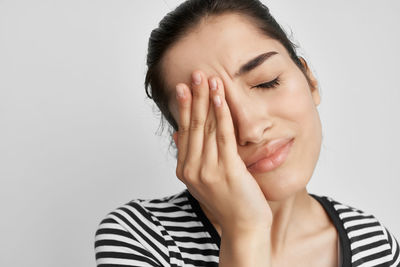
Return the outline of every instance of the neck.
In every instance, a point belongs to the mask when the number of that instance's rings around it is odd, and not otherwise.
[[[268,201],[270,207],[273,215],[273,221],[271,229],[271,234],[272,254],[280,254],[291,244],[296,244],[295,240],[300,238],[300,236],[306,234],[310,229],[312,222],[315,218],[312,213],[312,197],[308,195],[306,188],[285,199],[278,201]]]
[[[322,207],[310,196],[305,187],[304,189],[285,199],[278,201],[268,201],[268,202],[273,214],[273,221],[271,229],[271,236],[272,254],[277,255],[281,254],[292,244],[297,244],[296,240],[300,240],[304,237],[313,233],[326,226],[329,221],[329,217],[325,213]],[[221,228],[207,209],[200,203],[199,203],[202,209],[221,237]],[[326,216],[325,220],[320,220],[320,215]]]

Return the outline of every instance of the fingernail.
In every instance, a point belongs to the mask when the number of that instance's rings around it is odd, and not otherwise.
[[[219,95],[215,95],[217,96],[214,96],[213,101],[214,99],[214,102],[217,107],[221,106],[221,100]]]
[[[184,96],[184,90],[181,86],[177,85],[179,86],[176,86],[176,91],[178,99],[179,98],[183,98]]]
[[[201,77],[200,73],[196,72],[194,73],[192,79],[193,77],[193,83],[196,85],[200,85],[201,81]]]
[[[211,85],[211,90],[215,91],[217,88],[217,83],[215,79],[213,79],[210,81]]]

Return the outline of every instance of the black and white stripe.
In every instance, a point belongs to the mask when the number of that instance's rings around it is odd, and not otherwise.
[[[331,202],[343,224],[344,229],[346,230],[347,236],[350,242],[351,258],[351,266],[358,267],[387,266],[400,267],[399,245],[394,237],[385,226],[380,223],[373,215],[364,213],[363,211],[357,209],[333,200],[333,198],[325,197]]]
[[[220,237],[201,209],[198,202],[185,190],[172,196],[152,200],[136,199],[110,213],[100,224],[95,237],[96,262],[98,267],[141,266],[218,266],[220,243]],[[341,255],[343,267],[360,267],[385,266],[400,267],[399,246],[394,236],[372,215],[366,214],[362,211],[340,203],[329,197],[310,194],[322,204],[338,230],[342,251]]]

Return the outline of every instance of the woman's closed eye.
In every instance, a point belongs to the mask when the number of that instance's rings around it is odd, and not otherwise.
[[[280,83],[279,77],[278,77],[273,80],[269,82],[263,83],[252,87],[259,88],[266,88],[264,89],[276,88]]]

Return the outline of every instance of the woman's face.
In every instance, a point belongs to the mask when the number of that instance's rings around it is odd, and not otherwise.
[[[219,76],[224,83],[226,98],[233,120],[237,142],[238,153],[245,163],[262,146],[271,140],[286,137],[293,137],[294,141],[289,155],[285,162],[277,168],[269,172],[253,174],[261,189],[268,200],[273,201],[283,199],[305,188],[311,177],[319,157],[322,135],[319,114],[316,108],[320,101],[318,89],[312,90],[302,72],[291,59],[285,49],[279,42],[261,34],[253,24],[243,16],[235,14],[224,14],[210,19],[197,27],[171,47],[164,56],[162,63],[162,67],[170,97],[169,102],[169,107],[174,119],[179,123],[177,99],[175,97],[175,85],[182,82],[190,86],[191,82],[191,75],[194,70],[201,70],[208,77]],[[261,64],[250,71],[239,76],[234,76],[242,65],[259,55],[273,51],[278,52],[267,59]],[[274,80],[278,77],[280,84],[275,88],[257,88],[253,86]],[[317,85],[314,78],[310,72],[309,76],[317,89]]]

